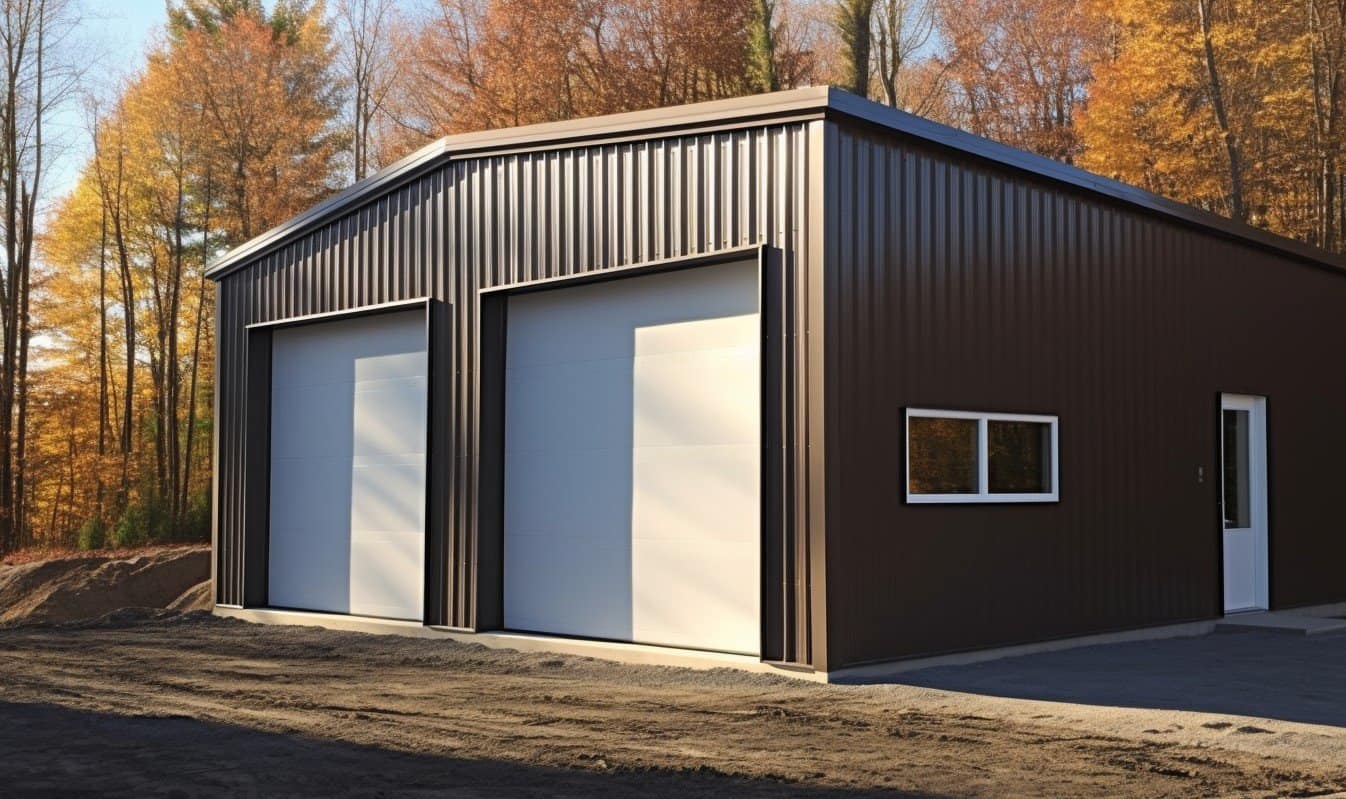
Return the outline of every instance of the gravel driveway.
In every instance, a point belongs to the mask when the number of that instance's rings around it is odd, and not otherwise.
[[[912,675],[928,685],[824,686],[728,671],[699,672],[494,650],[445,641],[254,625],[197,614],[159,612],[124,612],[94,624],[0,630],[0,772],[5,796],[125,795],[130,796],[606,796],[767,795],[1070,796],[1310,796],[1346,791],[1346,737],[1340,727],[1181,709],[1075,704],[946,690],[954,673]]]

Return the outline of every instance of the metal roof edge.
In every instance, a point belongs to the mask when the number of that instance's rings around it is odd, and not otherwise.
[[[1051,181],[1068,185],[1221,235],[1239,240],[1338,271],[1346,272],[1346,258],[1302,241],[1293,239],[1158,195],[1140,188],[883,105],[839,89],[830,89],[828,113],[858,120],[948,149]]]
[[[264,255],[292,236],[321,224],[341,210],[361,200],[390,190],[412,174],[437,162],[446,152],[446,139],[440,139],[418,150],[372,175],[355,183],[277,226],[230,249],[214,261],[205,272],[206,277],[217,279],[242,264]]]
[[[1285,254],[1290,257],[1346,273],[1346,258],[1314,246],[1184,204],[1130,185],[916,116],[832,87],[810,87],[779,92],[518,127],[451,135],[432,143],[281,224],[226,252],[205,271],[214,280],[276,249],[292,237],[316,228],[343,210],[384,193],[450,157],[476,152],[522,149],[624,135],[656,135],[713,124],[769,119],[804,112],[817,112],[863,122],[955,152],[1102,196],[1211,232]]]
[[[274,250],[290,238],[321,225],[342,210],[393,189],[412,176],[455,155],[482,150],[516,149],[626,134],[654,134],[710,124],[771,118],[803,111],[824,112],[832,92],[826,87],[808,87],[780,92],[517,127],[450,135],[434,142],[275,227],[225,252],[208,267],[205,276],[218,280],[231,271]]]

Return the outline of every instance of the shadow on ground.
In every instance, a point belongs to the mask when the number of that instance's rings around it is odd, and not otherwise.
[[[818,799],[866,796],[905,797],[913,794],[816,789],[770,781],[749,781],[711,772],[633,771],[603,772],[599,763],[588,764],[593,770],[552,768],[492,760],[475,760],[406,752],[255,730],[183,717],[129,717],[47,705],[0,702],[0,768],[6,797],[66,797],[71,795],[152,797],[241,796],[353,797],[358,796],[514,797],[697,796],[795,796]]]
[[[894,681],[903,684],[984,695],[1108,706],[1197,711],[1262,717],[1289,721],[1346,727],[1346,634],[1307,637],[1268,632],[1215,633],[1201,637],[1116,644],[1023,656],[970,665],[939,667],[904,673]]]

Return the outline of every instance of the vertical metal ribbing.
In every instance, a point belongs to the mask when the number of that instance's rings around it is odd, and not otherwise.
[[[450,300],[452,375],[450,396],[438,410],[450,420],[453,448],[443,550],[449,562],[430,565],[446,574],[440,621],[465,628],[476,623],[476,467],[479,457],[479,289],[511,282],[562,276],[674,257],[701,255],[743,245],[770,244],[781,251],[789,327],[808,324],[807,277],[813,247],[809,232],[809,129],[806,122],[714,133],[674,135],[629,143],[579,146],[450,161],[292,241],[283,250],[226,275],[220,285],[217,528],[220,602],[241,603],[242,492],[242,396],[238,376],[247,372],[242,339],[245,324],[431,295]],[[808,420],[803,390],[796,385],[788,392],[788,427],[800,436]],[[808,361],[803,347],[793,347],[788,369],[792,380],[804,380]],[[796,458],[788,464],[794,482],[805,487],[807,470]],[[788,659],[807,659],[806,640]],[[806,525],[806,515],[800,511],[795,524]]]

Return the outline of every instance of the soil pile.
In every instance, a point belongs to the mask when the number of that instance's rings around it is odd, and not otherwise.
[[[129,554],[89,554],[0,566],[0,626],[59,623],[98,617],[126,607],[170,608],[184,611],[209,608],[209,588],[210,554],[207,546],[154,548]]]

